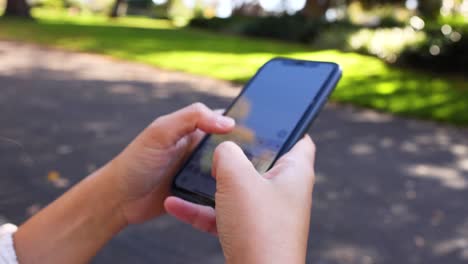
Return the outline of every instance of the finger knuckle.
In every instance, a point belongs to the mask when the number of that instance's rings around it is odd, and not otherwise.
[[[164,125],[164,123],[167,118],[166,116],[159,116],[161,117],[157,117],[148,127],[148,129],[151,134],[158,133],[160,132],[160,128],[163,123]]]
[[[153,142],[157,141],[160,142],[164,142],[166,138],[169,134],[167,130],[165,129],[164,128],[166,123],[167,125],[168,118],[167,116],[161,116],[157,118],[144,130],[143,134],[146,135],[145,138]]]
[[[160,116],[155,119],[151,124],[150,126],[154,127],[158,127],[161,123],[164,123],[167,118],[167,116],[165,115],[161,116]]]
[[[196,115],[199,116],[207,112],[209,109],[206,105],[200,102],[195,102],[197,103],[193,103],[190,107],[191,112]]]

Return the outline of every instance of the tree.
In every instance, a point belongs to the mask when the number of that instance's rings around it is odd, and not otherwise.
[[[423,1],[419,1],[419,5],[418,9],[422,16],[428,18],[435,18],[440,14],[440,10],[442,6],[442,1],[440,0],[427,0]]]
[[[306,4],[302,12],[305,16],[318,18],[322,17],[330,6],[330,0],[307,0]]]
[[[108,15],[111,17],[117,17],[119,16],[124,12],[121,10],[125,9],[126,0],[116,0],[113,6],[110,14]]]
[[[7,16],[15,16],[20,17],[31,18],[30,9],[29,5],[27,4],[26,0],[7,0],[6,8],[5,11],[4,15]]]

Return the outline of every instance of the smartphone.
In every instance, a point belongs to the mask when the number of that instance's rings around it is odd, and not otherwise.
[[[216,189],[216,184],[211,174],[211,166],[214,149],[223,141],[232,141],[239,145],[252,163],[259,172],[263,173],[270,169],[278,158],[289,150],[307,131],[309,127],[325,103],[341,77],[341,71],[339,65],[329,62],[308,61],[282,58],[274,58],[263,65],[246,85],[224,114],[235,119],[236,125],[232,132],[222,135],[209,135],[205,136],[186,161],[175,177],[172,186],[173,194],[186,200],[204,205],[215,206],[214,197]]]

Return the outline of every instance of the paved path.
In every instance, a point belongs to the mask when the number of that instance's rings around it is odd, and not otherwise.
[[[408,120],[346,106],[328,105],[311,132],[318,145],[318,179],[314,195],[314,205],[308,258],[311,263],[426,263],[466,263],[468,257],[468,130],[419,121]],[[40,48],[36,46],[0,41],[0,221],[19,223],[55,198],[90,172],[111,158],[147,124],[156,117],[196,101],[202,101],[212,107],[224,107],[239,90],[228,83],[179,73],[164,71],[142,65],[118,61],[92,55],[70,53]],[[208,235],[197,232],[169,217],[164,217],[144,225],[132,227],[118,235],[95,259],[94,263],[223,263],[222,255],[217,240]]]

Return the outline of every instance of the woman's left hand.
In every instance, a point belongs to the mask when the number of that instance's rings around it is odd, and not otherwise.
[[[212,133],[219,134],[231,132],[235,125],[234,120],[228,117],[222,116],[219,112],[213,111],[201,103],[197,103],[170,114],[158,118],[143,131],[113,160],[103,168],[111,172],[123,197],[121,208],[128,224],[140,223],[153,218],[164,213],[163,200],[168,196],[172,177],[176,173],[185,157],[199,142],[204,133]]]

